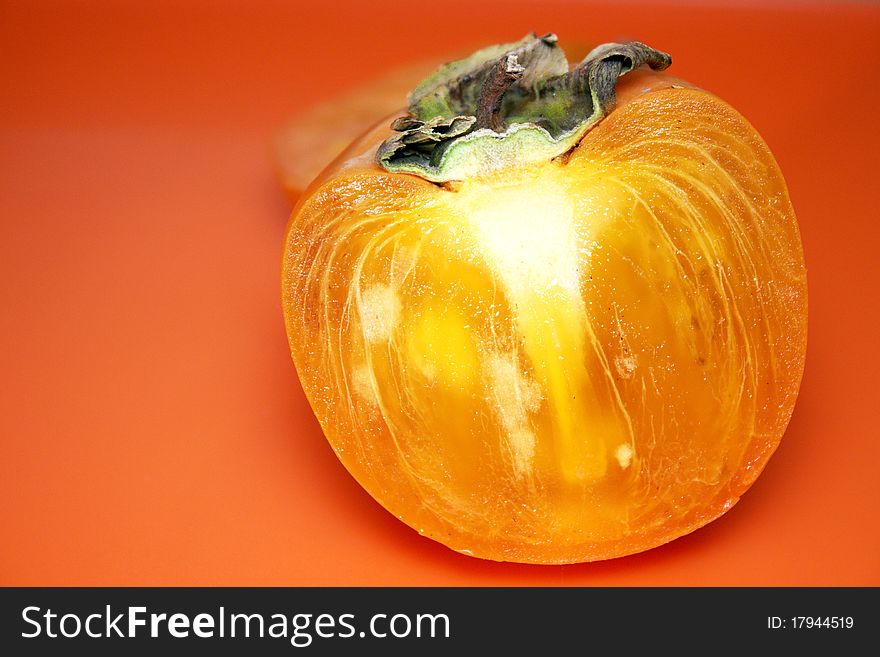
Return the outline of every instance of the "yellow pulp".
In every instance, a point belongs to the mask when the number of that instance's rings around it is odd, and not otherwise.
[[[790,416],[803,366],[806,332],[806,285],[797,227],[783,181],[767,148],[740,117],[702,91],[672,90],[653,93],[615,112],[594,129],[570,158],[439,189],[408,176],[339,172],[303,203],[291,222],[284,262],[285,313],[292,352],[305,390],[331,444],[347,468],[375,498],[409,525],[457,550],[491,559],[552,563],[593,560],[641,551],[686,533],[722,514],[754,480],[777,444]]]

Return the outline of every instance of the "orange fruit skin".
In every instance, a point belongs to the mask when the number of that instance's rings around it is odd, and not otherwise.
[[[387,130],[382,124],[356,142],[303,193],[288,224],[282,259],[282,304],[291,353],[305,392],[329,442],[345,467],[382,506],[420,533],[465,554],[498,561],[556,564],[610,559],[647,550],[694,531],[727,512],[756,480],[781,440],[794,406],[804,366],[807,336],[807,282],[797,222],[782,175],[767,145],[744,118],[719,98],[660,73],[637,71],[620,81],[617,108],[589,132],[571,153],[534,168],[503,171],[442,187],[410,175],[385,172],[371,158]]]

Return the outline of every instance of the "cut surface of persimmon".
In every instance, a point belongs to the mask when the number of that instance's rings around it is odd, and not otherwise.
[[[410,94],[408,113],[360,138],[304,193],[291,217],[283,249],[282,305],[293,359],[313,410],[342,464],[379,503],[415,530],[460,552],[485,559],[546,564],[591,561],[638,553],[685,535],[727,512],[754,482],[779,444],[794,407],[805,359],[807,288],[798,227],[783,177],[769,149],[751,125],[722,99],[662,73],[670,57],[639,43],[605,44],[571,68],[551,35],[494,47],[443,67]]]

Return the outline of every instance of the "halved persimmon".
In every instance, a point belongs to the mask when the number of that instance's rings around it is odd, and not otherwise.
[[[443,67],[410,95],[409,112],[357,140],[302,196],[290,220],[283,253],[282,294],[287,334],[302,386],[329,441],[344,466],[381,505],[422,534],[463,553],[487,559],[535,563],[569,563],[612,558],[649,549],[689,533],[725,513],[753,483],[776,448],[792,413],[805,361],[807,300],[806,277],[797,223],[782,175],[769,149],[751,125],[720,98],[663,74],[669,56],[638,43],[605,44],[571,69],[551,35],[492,48]]]

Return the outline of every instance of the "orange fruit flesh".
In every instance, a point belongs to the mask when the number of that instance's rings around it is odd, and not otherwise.
[[[769,150],[751,126],[724,102],[698,89],[663,88],[627,98],[586,136],[571,155],[532,169],[509,170],[442,188],[412,176],[389,174],[362,159],[341,163],[308,191],[290,219],[283,261],[283,302],[290,347],[303,387],[331,445],[347,469],[380,504],[419,532],[461,552],[488,559],[532,563],[568,563],[613,558],[649,549],[695,530],[726,512],[755,480],[780,441],[793,408],[803,368],[806,344],[806,280],[797,225],[782,176]]]

